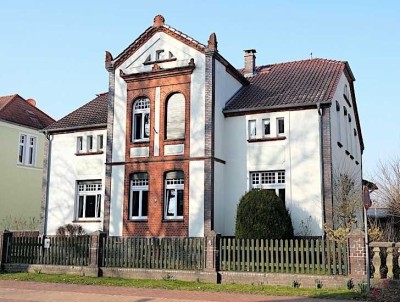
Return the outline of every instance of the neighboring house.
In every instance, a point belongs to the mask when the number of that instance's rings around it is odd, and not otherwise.
[[[163,16],[156,16],[153,24],[119,55],[115,59],[107,51],[105,64],[109,74],[109,93],[98,98],[103,104],[94,107],[90,115],[103,118],[89,125],[85,119],[75,119],[73,124],[53,125],[48,130],[52,138],[49,194],[42,205],[49,208],[48,233],[54,233],[59,224],[76,221],[89,231],[100,228],[112,235],[121,236],[203,236],[213,231],[226,235],[234,235],[236,210],[240,197],[253,188],[273,190],[285,203],[291,214],[296,234],[301,234],[305,226],[312,235],[319,236],[323,234],[323,223],[333,226],[333,203],[332,186],[334,172],[350,173],[361,180],[362,153],[364,149],[353,84],[355,79],[347,62],[322,59],[311,59],[294,62],[256,66],[254,49],[245,51],[245,68],[237,70],[218,52],[216,34],[211,34],[207,46],[165,24]],[[95,136],[107,134],[106,154],[78,154],[82,142],[87,142],[87,135]],[[83,220],[82,213],[89,208],[91,216]],[[89,103],[67,117],[80,114]],[[97,184],[96,188],[87,188],[84,184]],[[84,203],[90,197],[92,207]],[[93,162],[94,155],[99,161]]]
[[[36,107],[36,102],[32,99],[26,100],[17,94],[6,96],[0,96],[0,193],[0,228],[38,228],[39,224],[40,209],[42,193],[43,159],[44,153],[44,146],[46,139],[41,130],[50,124],[54,122],[54,120]]]
[[[107,120],[107,94],[99,94],[95,99],[46,128],[46,133],[50,136],[49,144],[50,156],[48,160],[47,170],[45,170],[48,187],[44,185],[43,190],[47,192],[48,199],[46,217],[47,225],[41,227],[46,227],[48,233],[52,234],[56,233],[58,227],[71,223],[77,223],[82,224],[87,232],[92,232],[103,228],[105,163],[105,152]],[[46,203],[43,203],[44,211]]]

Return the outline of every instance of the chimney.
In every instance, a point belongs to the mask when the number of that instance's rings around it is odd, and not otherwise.
[[[247,49],[249,50],[244,50],[244,65],[245,63],[244,72],[244,76],[248,77],[249,76],[253,76],[255,72],[255,66],[256,66],[255,62],[256,56],[255,57],[256,50],[254,49]]]
[[[30,98],[31,99],[27,99],[26,102],[31,105],[35,107],[36,107],[36,101],[34,99]]]

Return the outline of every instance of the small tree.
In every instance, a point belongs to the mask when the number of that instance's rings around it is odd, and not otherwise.
[[[283,202],[275,193],[264,190],[255,189],[243,195],[237,208],[236,227],[235,234],[237,238],[260,239],[288,239],[293,237],[293,228],[290,215]]]
[[[362,200],[362,181],[361,176],[350,174],[350,173],[335,171],[333,175],[333,216],[335,229],[340,228],[346,228],[351,230],[357,221],[356,217],[361,216],[363,203]]]
[[[346,241],[348,235],[357,223],[358,221],[362,223],[362,208],[363,204],[362,197],[362,182],[361,175],[356,172],[351,173],[348,169],[342,169],[334,171],[332,182],[333,208],[333,229],[324,223],[324,229],[329,238],[342,242]]]

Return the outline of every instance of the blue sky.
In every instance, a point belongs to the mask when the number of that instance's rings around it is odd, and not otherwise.
[[[348,61],[356,78],[355,89],[365,146],[363,161],[364,177],[371,179],[376,171],[377,163],[400,155],[400,131],[399,126],[400,96],[397,89],[400,85],[400,1],[349,1],[343,0],[327,1],[271,1],[267,0],[251,1],[193,1],[163,0],[141,1],[82,1],[2,0],[0,6],[0,61],[0,95],[18,93],[25,98],[35,98],[40,108],[57,120],[92,99],[96,93],[107,91],[108,75],[104,68],[104,51],[108,50],[116,56],[145,30],[152,22],[155,15],[162,14],[167,23],[203,43],[207,42],[210,33],[215,32],[217,36],[219,52],[234,66],[238,68],[243,66],[243,50],[253,48],[257,50],[257,64],[276,63],[309,58],[312,51],[314,57]]]

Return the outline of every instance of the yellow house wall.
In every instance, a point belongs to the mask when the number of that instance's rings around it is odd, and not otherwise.
[[[5,228],[10,228],[10,222],[13,222],[11,228],[23,228],[32,227],[32,219],[35,219],[36,223],[35,228],[37,228],[39,219],[40,211],[42,188],[42,178],[43,164],[44,144],[45,136],[40,132],[36,130],[0,121],[0,231]],[[34,166],[25,166],[18,163],[19,138],[22,133],[37,136],[37,143],[36,160]],[[15,224],[16,220],[21,222]]]

